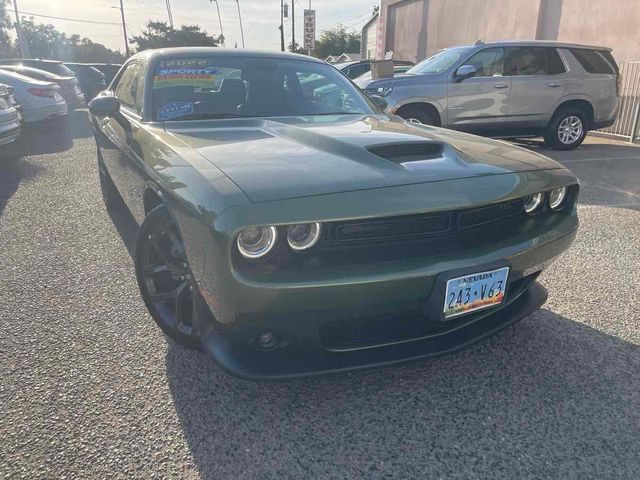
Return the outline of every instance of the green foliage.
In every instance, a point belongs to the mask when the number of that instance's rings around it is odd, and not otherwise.
[[[325,58],[330,55],[339,55],[343,53],[360,53],[361,34],[357,32],[349,29],[343,25],[338,25],[323,32],[315,43],[315,49],[312,54],[319,58]]]
[[[178,29],[173,28],[165,22],[159,21],[149,21],[146,26],[146,30],[141,34],[130,39],[130,42],[135,45],[136,51],[140,51],[148,49],[171,47],[194,46],[219,46],[221,38],[210,35],[205,31],[202,31],[200,27],[196,25],[183,25]]]
[[[4,58],[16,56],[16,51],[15,46],[8,34],[9,29],[13,28],[12,22],[11,22],[7,13],[7,9],[6,0],[0,0],[0,57]]]
[[[28,18],[22,17],[21,22],[21,28],[24,40],[27,46],[29,56],[35,58],[41,58],[68,61],[99,63],[123,63],[124,57],[120,52],[111,50],[101,44],[92,42],[89,38],[83,38],[76,34],[70,36],[57,30],[53,25],[47,24],[35,23],[32,17]],[[20,54],[17,43],[9,41],[6,53],[3,48],[2,35],[7,33],[2,24],[2,10],[0,7],[0,54],[4,57],[18,57]]]

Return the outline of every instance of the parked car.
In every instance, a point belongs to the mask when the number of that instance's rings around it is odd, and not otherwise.
[[[84,64],[76,63],[65,63],[65,65],[73,71],[85,96],[85,100],[89,100],[95,97],[100,92],[106,88],[105,74],[93,67]]]
[[[406,73],[413,65],[393,65],[393,72],[394,76],[401,73]],[[355,79],[354,78],[354,82],[368,82],[372,80],[372,74],[371,70],[370,70]]]
[[[281,378],[392,363],[449,352],[488,336],[541,307],[547,295],[535,280],[542,270],[572,243],[578,226],[576,203],[579,186],[575,176],[562,165],[531,151],[489,139],[410,123],[384,113],[343,75],[325,62],[302,55],[199,47],[147,50],[131,57],[111,85],[113,92],[104,92],[89,103],[90,119],[98,146],[98,171],[107,208],[119,208],[121,197],[139,223],[134,258],[141,295],[158,326],[180,343],[207,351],[220,365],[237,375],[250,378]],[[319,75],[340,90],[342,103],[304,92],[299,80]],[[227,77],[215,88],[219,73],[235,71]]]
[[[14,141],[19,137],[22,131],[22,123],[20,113],[2,97],[0,97],[0,145],[4,145]]]
[[[545,142],[552,148],[563,150],[573,149],[582,143],[588,131],[609,126],[615,121],[618,107],[619,70],[610,49],[569,43],[542,41],[517,41],[484,43],[446,49],[437,53],[401,75],[388,79],[357,82],[367,93],[383,95],[387,103],[387,111],[412,121],[498,137],[544,136]]]
[[[35,59],[0,59],[0,65],[21,65],[42,70],[64,77],[69,77],[74,76],[74,73],[60,61],[55,60]]]
[[[119,64],[98,63],[94,64],[84,64],[95,68],[105,74],[105,79],[106,85],[109,85],[118,72],[122,66]]]
[[[0,83],[10,85],[14,90],[14,95],[21,108],[21,114],[25,123],[39,122],[50,118],[67,114],[67,105],[61,93],[60,87],[56,84],[51,82],[44,82],[13,72],[7,71],[0,69]]]
[[[67,76],[63,77],[52,73],[34,68],[21,65],[0,65],[0,70],[10,71],[39,80],[51,83],[55,83],[59,85],[68,109],[72,110],[80,106],[84,103],[84,95],[78,84],[78,80],[73,76]]]
[[[14,108],[19,112],[21,112],[21,106],[17,101],[14,94],[14,90],[12,86],[0,83],[0,96],[6,103]]]
[[[333,64],[334,67],[340,71],[349,78],[354,79],[370,71],[371,67],[371,60],[359,60],[361,61],[356,61]],[[414,66],[413,62],[400,60],[394,60],[393,62],[394,66]]]

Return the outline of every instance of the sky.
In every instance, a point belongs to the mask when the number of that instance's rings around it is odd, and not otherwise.
[[[111,48],[124,51],[124,44],[118,0],[17,0],[19,12],[24,16],[35,14],[101,22],[113,22],[113,24],[101,24],[39,17],[33,16],[36,22],[52,24],[60,31],[70,34],[75,33]],[[266,50],[280,50],[279,26],[280,18],[280,0],[239,0],[244,30],[246,48]],[[316,38],[324,30],[341,23],[358,31],[370,17],[374,6],[379,4],[379,0],[311,0],[311,8],[316,10],[317,25]],[[196,24],[211,34],[220,34],[220,29],[215,4],[207,0],[170,0],[175,27],[184,24]],[[123,0],[128,37],[138,34],[148,20],[168,20],[166,0]],[[241,46],[241,39],[236,0],[218,0],[227,47]],[[303,10],[309,6],[309,0],[295,0],[296,23],[295,27],[297,43],[302,44]],[[289,45],[291,38],[291,19],[285,19],[285,44]],[[12,5],[9,1],[7,7],[13,19]],[[291,0],[285,0],[291,12]]]

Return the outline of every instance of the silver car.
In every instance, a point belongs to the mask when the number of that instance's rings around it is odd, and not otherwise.
[[[39,122],[50,118],[67,114],[67,105],[61,93],[60,87],[54,83],[37,80],[17,73],[0,70],[0,83],[13,87],[14,94],[16,99],[21,106],[21,113],[25,123]]]
[[[16,109],[14,106],[7,102],[4,98],[0,97],[0,145],[4,145],[14,141],[19,137],[22,131],[22,125],[20,113]]]
[[[473,45],[450,48],[441,51],[413,67],[404,74],[385,79],[356,81],[367,93],[384,97],[387,111],[411,121],[434,125],[496,137],[518,137],[543,135],[546,143],[553,148],[563,150],[573,149],[582,143],[587,131],[611,125],[616,120],[620,79],[618,67],[609,48],[546,41],[477,42]]]

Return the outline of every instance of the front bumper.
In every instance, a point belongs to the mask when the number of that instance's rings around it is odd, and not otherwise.
[[[368,282],[296,288],[264,288],[262,292],[253,286],[255,296],[269,295],[271,302],[262,306],[259,312],[238,314],[230,325],[208,320],[200,326],[204,349],[217,363],[236,376],[254,379],[277,379],[378,366],[452,352],[492,334],[538,309],[546,301],[546,292],[534,282],[539,273],[571,245],[576,235],[577,219],[573,218],[574,229],[560,238],[535,248],[523,245],[499,248],[488,254],[474,257],[472,253],[434,262],[420,273],[414,272]],[[445,280],[469,273],[480,272],[506,265],[510,267],[506,299],[501,305],[465,315],[453,320],[441,321]],[[397,338],[387,341],[375,340],[365,345],[344,347],[328,344],[322,329],[329,324],[345,324],[362,321],[363,325],[382,317],[386,319],[387,326],[397,318],[399,322],[418,322],[424,331],[406,338]],[[255,338],[263,332],[273,332],[280,341],[279,347],[266,351],[258,349]],[[253,303],[248,295],[246,303]]]
[[[223,367],[235,375],[255,379],[276,379],[375,366],[450,352],[487,336],[534,311],[544,303],[545,295],[535,283],[536,275],[570,246],[575,237],[578,225],[575,197],[572,207],[561,213],[529,218],[513,234],[503,227],[476,236],[461,250],[444,245],[442,250],[427,248],[409,256],[377,258],[373,256],[338,264],[324,261],[325,257],[310,255],[304,263],[291,268],[263,268],[257,271],[243,269],[233,261],[234,239],[239,229],[258,224],[279,225],[315,220],[325,222],[463,209],[522,197],[534,192],[575,184],[576,179],[567,169],[555,169],[349,192],[234,206],[205,222],[194,222],[179,209],[175,211],[193,274],[204,302],[197,328],[202,338],[204,349]],[[503,267],[510,266],[506,297],[501,305],[445,321],[442,316],[446,280],[464,275]],[[280,343],[274,348],[262,351],[256,339],[265,332],[274,333]]]

